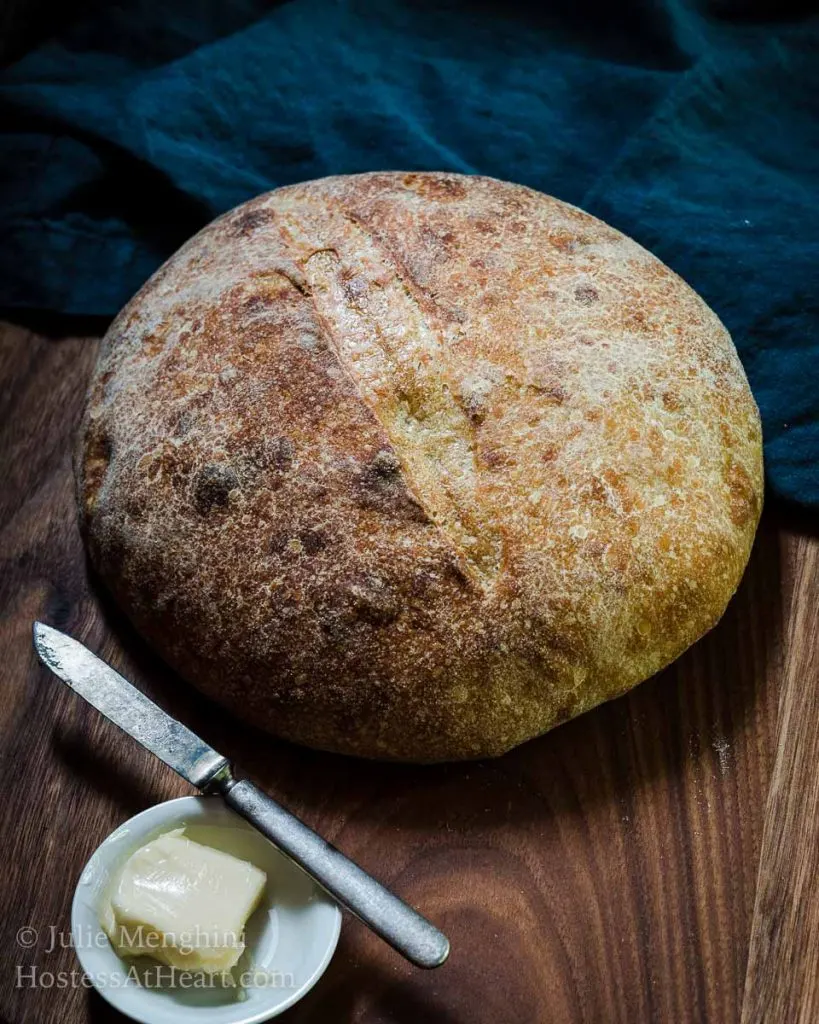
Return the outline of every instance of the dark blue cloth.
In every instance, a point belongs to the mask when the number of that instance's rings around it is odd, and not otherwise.
[[[737,343],[763,415],[769,483],[778,496],[819,507],[819,21],[809,3],[788,4],[783,0],[556,0],[539,6],[533,0],[424,2],[420,0],[299,0],[278,4],[239,0],[130,0],[100,7],[0,75],[0,308],[20,321],[43,309],[65,314],[114,314],[163,259],[211,217],[267,188],[328,174],[380,169],[446,169],[487,174],[527,184],[592,211],[650,248],[696,288],[724,320]]]

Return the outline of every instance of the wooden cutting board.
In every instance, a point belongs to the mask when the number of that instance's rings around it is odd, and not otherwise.
[[[173,773],[112,727],[37,664],[29,640],[32,620],[39,617],[81,639],[230,757],[260,784],[445,929],[454,949],[446,966],[429,974],[412,969],[355,921],[346,917],[338,952],[323,980],[285,1019],[298,1024],[351,1021],[373,1024],[548,1022],[552,1024],[732,1024],[740,1019],[768,786],[774,763],[785,632],[797,649],[812,627],[790,613],[794,586],[807,596],[819,583],[815,543],[767,512],[744,583],[719,626],[674,665],[633,692],[495,761],[430,767],[379,765],[289,747],[231,720],[164,669],[89,580],[74,515],[69,451],[97,344],[91,340],[45,340],[11,328],[0,332],[0,682],[4,781],[2,823],[0,1017],[5,1024],[71,1024],[122,1019],[69,974],[59,990],[60,972],[77,971],[72,949],[50,947],[67,937],[72,892],[87,856],[117,824],[150,804],[191,791]]]

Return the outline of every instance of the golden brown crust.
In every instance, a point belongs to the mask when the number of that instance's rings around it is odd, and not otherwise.
[[[157,273],[118,317],[106,337],[85,415],[77,462],[81,519],[94,563],[142,632],[185,677],[241,715],[297,742],[363,755],[424,761],[494,755],[628,689],[669,662],[716,622],[739,581],[750,551],[763,500],[759,417],[730,337],[706,304],[656,258],[602,222],[551,197],[492,179],[441,174],[383,173],[326,179],[281,189],[235,209],[198,234]]]

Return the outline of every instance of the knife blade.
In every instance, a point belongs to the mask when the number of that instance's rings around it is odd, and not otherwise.
[[[108,665],[95,656],[81,643],[49,626],[37,621],[34,625],[34,646],[41,660],[58,677],[102,714],[135,739],[195,787],[201,789],[207,786],[217,772],[228,766],[228,761],[182,724],[171,717]]]
[[[80,696],[200,790],[221,797],[318,883],[322,888],[416,966],[431,968],[442,965],[450,952],[447,937],[430,922],[249,781],[234,779],[229,761],[148,698],[80,642],[43,623],[34,622],[34,647],[41,661]]]

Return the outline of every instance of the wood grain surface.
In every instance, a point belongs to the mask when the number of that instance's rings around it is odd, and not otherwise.
[[[422,768],[373,764],[298,749],[242,727],[179,681],[150,653],[88,576],[73,507],[70,448],[96,346],[91,340],[48,341],[11,328],[0,334],[0,604],[3,768],[0,1017],[6,1024],[74,1024],[121,1019],[91,990],[44,988],[42,973],[77,970],[71,948],[50,949],[51,929],[65,937],[74,886],[87,857],[116,824],[152,803],[191,791],[173,773],[125,737],[37,664],[31,645],[31,622],[38,617],[74,634],[241,765],[246,773],[448,931],[454,949],[448,964],[433,973],[413,970],[353,919],[346,918],[337,955],[319,985],[284,1018],[296,1024],[355,1021],[370,1024],[487,1024],[491,1022],[729,1024],[740,1019],[768,783],[774,763],[784,637],[790,628],[790,645],[814,644],[815,619],[790,613],[795,580],[805,595],[819,577],[816,543],[793,534],[766,512],[746,578],[720,625],[673,666],[628,695],[494,761]],[[39,936],[28,948],[16,936],[26,926]],[[790,1024],[788,1017],[747,1017]]]
[[[806,543],[797,560],[784,675],[781,688],[777,750],[768,796],[741,1024],[766,1024],[773,1021],[813,1024],[819,1020],[819,655],[819,601],[816,594],[819,577],[819,544]]]

